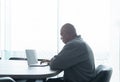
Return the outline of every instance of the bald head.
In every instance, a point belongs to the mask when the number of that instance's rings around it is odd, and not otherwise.
[[[61,29],[61,38],[64,43],[66,43],[71,40],[75,38],[77,35],[75,27],[71,24],[69,23],[67,23],[63,25]]]

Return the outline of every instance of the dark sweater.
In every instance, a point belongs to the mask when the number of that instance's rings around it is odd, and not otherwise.
[[[63,70],[64,72],[64,78],[65,80],[69,80],[73,82],[88,82],[93,76],[94,78],[95,71],[95,67],[93,53],[90,47],[82,40],[80,36],[79,36],[74,39],[68,42],[67,43],[63,48],[60,53],[53,58],[51,59],[50,68],[53,70]]]

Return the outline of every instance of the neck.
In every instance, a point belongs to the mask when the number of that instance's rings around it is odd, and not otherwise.
[[[69,41],[70,41],[76,38],[77,36],[76,34],[75,36],[71,36],[69,39]]]

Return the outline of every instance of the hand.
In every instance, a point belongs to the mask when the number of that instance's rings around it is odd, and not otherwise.
[[[48,63],[49,65],[50,61],[51,60],[45,59],[41,59],[40,62],[40,64],[44,63]]]

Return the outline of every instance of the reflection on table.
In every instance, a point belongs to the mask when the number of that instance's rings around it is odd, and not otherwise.
[[[30,67],[27,65],[27,61],[22,61],[8,60],[0,60],[0,77],[9,76],[16,79],[42,79],[55,76],[60,72],[58,71],[54,71],[50,70],[50,67],[49,66],[41,67]]]

